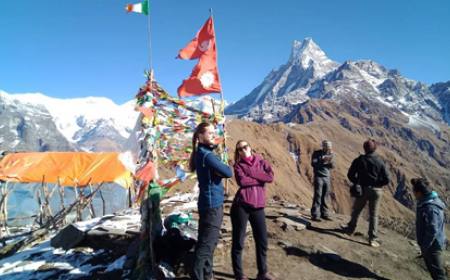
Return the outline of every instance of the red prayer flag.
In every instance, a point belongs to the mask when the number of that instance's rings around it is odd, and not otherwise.
[[[148,163],[136,172],[136,178],[145,182],[146,185],[154,178],[155,174],[155,167],[153,162],[152,161],[148,161]]]
[[[194,39],[184,48],[179,51],[178,58],[191,60],[192,59],[200,59],[194,68],[189,78],[185,79],[178,89],[178,94],[180,97],[187,96],[193,96],[217,92],[221,92],[221,86],[217,66],[217,55],[215,38],[214,27],[212,17],[209,17]]]
[[[147,117],[152,117],[154,114],[154,112],[152,108],[148,108],[141,106],[139,106],[138,109],[138,111],[145,115]]]

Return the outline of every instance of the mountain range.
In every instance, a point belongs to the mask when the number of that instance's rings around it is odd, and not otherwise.
[[[0,150],[15,151],[45,151],[54,150],[61,151],[74,150],[97,151],[120,151],[125,149],[125,144],[136,122],[138,114],[134,109],[134,100],[118,106],[109,98],[93,97],[70,99],[59,99],[46,96],[40,93],[18,94],[9,94],[0,90]]]
[[[291,54],[286,64],[282,65],[268,74],[260,85],[243,98],[227,107],[226,113],[230,115],[236,115],[241,118],[268,123],[278,121],[289,122],[293,111],[298,110],[312,100],[329,99],[339,101],[349,99],[365,99],[369,101],[403,113],[409,120],[411,125],[424,125],[435,129],[441,121],[450,124],[449,96],[450,92],[449,82],[429,85],[403,77],[398,70],[387,69],[383,66],[371,60],[347,61],[341,64],[329,59],[321,48],[309,37],[301,41],[294,41]]]

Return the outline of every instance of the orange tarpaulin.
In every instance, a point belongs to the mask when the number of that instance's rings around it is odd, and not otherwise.
[[[132,179],[132,174],[119,159],[119,153],[110,152],[104,153],[70,152],[53,152],[39,153],[15,153],[7,154],[0,162],[0,180],[11,182],[32,183],[38,183],[40,182],[58,184],[62,186],[85,186],[89,184],[111,183],[114,182],[124,187],[131,187]]]

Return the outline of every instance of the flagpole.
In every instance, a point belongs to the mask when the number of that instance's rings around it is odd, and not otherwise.
[[[225,118],[224,107],[225,107],[224,102],[223,88],[220,92],[221,102],[220,110],[224,120],[226,119]],[[214,28],[214,34],[216,42],[215,41],[216,53],[216,60],[217,72],[217,76],[220,77],[218,66],[218,55],[217,40],[217,36]],[[226,139],[225,121],[224,121],[223,126],[224,131],[223,134],[223,152],[227,154]],[[228,182],[228,177],[225,181],[225,193],[227,197],[229,195]],[[209,10],[211,19],[214,25],[213,9],[211,7]],[[228,156],[225,157],[228,159]],[[213,103],[213,107],[214,109],[214,105]]]
[[[150,11],[150,7],[148,7],[148,16],[147,14],[148,22],[148,36],[149,52],[148,56],[149,62],[149,66],[151,71],[153,70],[152,63],[152,51],[151,34],[151,20]],[[147,7],[149,4],[148,2]]]
[[[218,67],[218,57],[217,40],[217,36],[215,35],[216,45],[215,43],[216,49],[216,62],[218,75],[216,76],[220,77]],[[224,116],[224,101],[223,90],[220,91],[221,103],[222,103],[221,106],[222,113]],[[211,8],[209,9],[210,15],[214,23],[213,10],[212,8]],[[215,31],[213,32],[215,33]]]

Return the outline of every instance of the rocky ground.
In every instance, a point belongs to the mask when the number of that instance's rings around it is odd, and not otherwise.
[[[308,208],[304,206],[280,200],[271,199],[266,209],[267,224],[269,236],[268,264],[270,272],[278,279],[347,279],[351,278],[368,279],[431,279],[425,267],[423,260],[419,257],[420,253],[416,242],[399,233],[397,224],[386,223],[379,229],[381,248],[373,248],[368,245],[367,236],[368,224],[365,218],[360,219],[356,233],[351,236],[345,234],[339,229],[349,221],[349,216],[334,214],[333,221],[311,222]],[[222,236],[215,253],[215,279],[233,279],[230,254],[231,248],[231,222],[228,214],[231,204],[229,199],[225,204],[225,214],[222,231]],[[246,273],[250,279],[255,278],[257,274],[254,243],[249,226],[243,260]],[[450,251],[446,250],[444,259],[450,273]],[[189,279],[185,276],[176,279]]]
[[[381,248],[367,246],[367,222],[361,218],[356,234],[349,236],[340,231],[340,227],[348,221],[349,216],[334,214],[334,221],[311,222],[308,209],[304,206],[271,198],[268,203],[266,213],[269,238],[268,263],[270,272],[278,279],[347,279],[351,278],[370,279],[430,279],[423,262],[419,257],[419,250],[416,242],[386,227],[380,227]],[[129,210],[117,214],[76,224],[77,229],[86,233],[83,241],[77,239],[76,234],[65,232],[67,248],[53,248],[58,233],[53,234],[53,240],[44,240],[27,249],[12,256],[0,259],[0,277],[4,279],[127,279],[126,264],[130,255],[130,245],[139,236],[136,227],[139,223],[139,213],[135,210]],[[230,255],[231,245],[231,223],[228,215],[232,200],[227,200],[225,204],[225,214],[221,238],[216,250],[214,271],[216,279],[233,279]],[[195,195],[183,194],[174,194],[171,198],[163,201],[163,215],[179,211],[192,212],[194,224],[196,217],[195,206]],[[249,226],[243,260],[246,274],[252,279],[257,275],[253,237]],[[177,270],[176,279],[189,279],[182,268]],[[450,253],[447,249],[444,257],[448,270],[450,270]],[[188,254],[186,258],[191,258],[192,254]]]
[[[351,278],[372,279],[430,279],[422,259],[418,258],[419,254],[419,249],[415,241],[407,238],[385,227],[380,227],[381,248],[373,248],[367,245],[367,231],[368,225],[365,219],[361,219],[356,232],[353,236],[348,236],[340,231],[341,226],[347,222],[350,217],[342,215],[334,215],[334,221],[309,222],[309,211],[301,206],[279,202],[271,202],[266,210],[269,241],[268,263],[269,269],[277,279],[347,279]],[[216,253],[216,279],[233,279],[230,258],[231,243],[223,239]],[[246,247],[243,259],[247,276],[255,278],[257,273],[253,240],[250,234],[246,242]],[[448,270],[450,268],[450,251],[445,251],[445,258]]]

